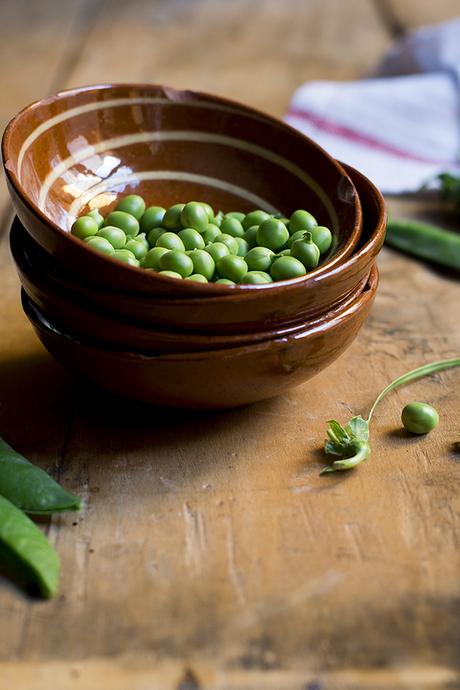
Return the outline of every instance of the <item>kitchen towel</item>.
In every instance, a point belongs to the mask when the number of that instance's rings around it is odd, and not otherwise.
[[[377,69],[375,77],[352,82],[315,81],[303,85],[294,93],[285,120],[316,141],[335,157],[357,168],[369,177],[383,191],[390,194],[414,192],[439,173],[446,170],[460,174],[460,18],[433,27],[427,27],[413,32],[395,44]]]

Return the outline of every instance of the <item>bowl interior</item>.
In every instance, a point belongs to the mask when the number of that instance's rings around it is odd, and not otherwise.
[[[91,207],[109,211],[120,194],[137,192],[150,204],[168,205],[192,199],[208,200],[216,209],[247,211],[256,207],[288,215],[297,208],[306,208],[334,231],[335,241],[331,253],[343,247],[354,231],[357,240],[360,224],[360,205],[354,186],[341,166],[310,140],[280,121],[236,103],[208,95],[148,85],[106,85],[65,91],[25,108],[10,124],[6,131],[3,144],[4,163],[11,183],[29,206],[57,229],[68,231],[75,217]]]

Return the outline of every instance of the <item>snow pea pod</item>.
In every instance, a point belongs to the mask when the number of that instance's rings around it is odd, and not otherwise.
[[[4,497],[0,496],[0,544],[2,548],[2,560],[8,561],[16,567],[20,564],[22,573],[28,581],[34,582],[43,596],[48,598],[56,594],[58,588],[60,567],[59,558],[56,552],[37,526],[18,508]]]
[[[45,514],[73,510],[79,510],[81,506],[81,501],[78,497],[67,491],[50,477],[46,472],[35,466],[9,446],[4,440],[0,439],[0,494],[25,512],[33,514]]]
[[[417,221],[404,219],[390,219],[388,222],[385,242],[390,246],[427,261],[448,267],[455,270],[460,271],[460,234]]]

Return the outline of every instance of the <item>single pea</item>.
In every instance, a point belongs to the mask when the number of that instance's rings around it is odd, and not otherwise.
[[[167,209],[164,215],[162,222],[163,227],[169,230],[178,230],[182,229],[181,216],[182,211],[186,204],[179,203],[172,206]]]
[[[273,218],[264,221],[259,227],[257,231],[256,237],[258,245],[264,247],[274,250],[282,249],[289,239],[289,233],[285,225],[278,220]]]
[[[270,271],[271,278],[276,281],[289,279],[305,275],[306,274],[306,270],[303,264],[296,258],[289,256],[284,256],[275,260],[272,265]]]
[[[246,230],[252,226],[255,225],[259,226],[266,220],[270,219],[271,217],[269,214],[262,210],[256,210],[246,214],[242,222],[243,228]]]
[[[249,271],[267,271],[269,270],[275,255],[273,251],[265,247],[255,247],[250,249],[245,258]]]
[[[332,233],[327,227],[323,226],[316,226],[310,229],[312,237],[313,242],[318,246],[321,255],[325,254],[330,248],[332,243]]]
[[[240,237],[235,237],[236,240],[238,244],[238,248],[237,255],[240,256],[245,257],[249,250],[249,246],[247,241],[244,238]]]
[[[159,267],[161,271],[165,270],[177,272],[184,278],[192,274],[194,269],[193,263],[190,257],[185,254],[185,252],[176,250],[171,250],[161,256],[159,263]]]
[[[159,262],[161,257],[170,250],[165,247],[156,247],[149,250],[146,254],[141,261],[141,266],[152,269],[159,270]]]
[[[204,239],[198,231],[191,228],[186,228],[178,232],[178,236],[182,241],[186,250],[191,250],[196,248],[203,249],[205,245]]]
[[[221,233],[220,228],[216,225],[210,222],[205,228],[201,234],[205,243],[205,244],[214,242],[215,238]]]
[[[110,242],[104,238],[100,237],[93,236],[85,239],[85,243],[93,249],[97,250],[99,252],[107,254],[112,255],[115,250]]]
[[[235,285],[236,285],[235,281],[225,278],[220,278],[215,281],[216,284]]]
[[[184,252],[185,248],[184,244],[179,236],[173,232],[166,232],[158,238],[156,243],[156,247],[165,247],[170,250],[180,250]]]
[[[198,231],[203,231],[209,223],[210,219],[206,210],[200,202],[192,202],[187,203],[182,210],[181,215],[181,223],[184,228],[192,228]]]
[[[102,237],[108,240],[115,249],[121,249],[125,246],[127,238],[125,234],[122,229],[114,226],[105,226],[98,231],[97,236]]]
[[[214,210],[211,205],[205,202],[200,202],[207,214],[209,223],[212,223],[214,218]]]
[[[213,224],[219,227],[220,227],[221,224],[224,217],[224,215],[222,211],[220,209],[217,214],[214,217],[212,221]]]
[[[291,252],[290,249],[287,248],[275,254],[274,259],[275,260],[283,256],[291,256]]]
[[[290,249],[291,255],[300,261],[304,265],[307,270],[312,270],[318,266],[320,255],[320,250],[313,242],[311,233],[307,231],[305,239],[295,241]]]
[[[132,239],[127,242],[125,246],[125,249],[133,253],[137,260],[141,261],[140,260],[144,258],[148,251],[148,249],[142,241],[138,241],[136,237],[136,239]]]
[[[273,281],[269,274],[262,271],[248,271],[241,281],[241,284],[263,284],[272,283]]]
[[[146,209],[140,220],[140,227],[141,231],[147,233],[154,228],[161,226],[166,210],[165,208],[158,206],[152,206]]]
[[[222,233],[230,235],[233,237],[243,237],[245,232],[245,231],[241,223],[237,218],[230,217],[225,217],[222,223],[220,228]]]
[[[426,403],[420,402],[413,402],[406,405],[402,411],[401,418],[404,428],[408,431],[414,434],[425,434],[436,428],[439,422],[439,416],[435,408]]]
[[[136,236],[139,232],[139,223],[137,219],[130,214],[123,211],[114,211],[109,213],[104,222],[104,226],[114,226],[122,229],[127,236]]]
[[[215,239],[215,243],[224,243],[228,248],[231,255],[237,255],[238,249],[238,244],[235,238],[225,233],[220,233]]]
[[[96,235],[98,231],[99,227],[95,219],[91,217],[87,216],[81,216],[72,224],[71,229],[71,234],[78,238],[82,240]]]
[[[208,283],[208,282],[207,278],[203,275],[198,273],[186,277],[186,280],[191,280],[197,282],[204,283]]]
[[[150,246],[152,247],[156,246],[156,243],[159,238],[160,237],[167,232],[164,228],[160,227],[154,227],[149,231],[148,236],[148,241]]]
[[[115,250],[112,256],[118,260],[133,266],[139,266],[140,264],[139,260],[135,256],[132,252],[126,249],[119,249]]]
[[[289,249],[295,241],[304,239],[307,231],[303,230],[301,230],[292,234],[289,239],[287,245]]]
[[[216,242],[206,246],[204,251],[206,251],[213,259],[216,262],[224,256],[229,255],[230,251],[228,247],[224,244],[220,242]]]
[[[141,233],[134,238],[133,239],[137,242],[139,242],[145,246],[147,252],[150,248],[150,246],[145,233]]]
[[[175,271],[169,270],[163,270],[159,271],[159,275],[161,275],[172,278],[181,279],[182,279],[182,275],[179,273]]]
[[[244,238],[247,242],[250,248],[256,247],[257,245],[257,231],[259,226],[258,225],[254,225],[250,227],[245,231]]]
[[[138,220],[140,220],[144,213],[145,209],[145,203],[143,198],[138,195],[133,194],[125,196],[116,206],[114,210],[125,212],[133,216]]]
[[[290,219],[282,216],[281,216],[277,219],[280,220],[287,228],[288,226],[289,220]]]
[[[201,249],[195,249],[188,254],[193,263],[193,267],[194,273],[198,273],[204,276],[207,280],[211,280],[213,278],[215,271],[215,260],[209,252]]]
[[[98,228],[101,228],[104,222],[104,218],[98,209],[93,209],[86,214],[87,217],[89,217],[93,218],[96,222],[98,226]]]
[[[216,265],[216,269],[219,277],[230,279],[237,283],[240,282],[248,270],[248,266],[243,258],[233,255],[229,255],[221,258]]]
[[[246,214],[242,212],[236,211],[232,211],[225,214],[224,219],[230,218],[234,218],[237,219],[241,224],[244,219]]]
[[[304,230],[306,231],[317,225],[317,222],[313,215],[308,212],[304,210],[299,209],[299,210],[294,211],[290,217],[288,226],[290,235],[300,230]]]

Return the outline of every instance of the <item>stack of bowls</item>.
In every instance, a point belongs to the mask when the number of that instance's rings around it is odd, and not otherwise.
[[[216,97],[146,85],[105,85],[65,91],[29,106],[11,121],[4,135],[2,152],[9,188],[17,214],[11,230],[11,248],[23,288],[23,308],[46,348],[61,362],[94,383],[119,394],[161,405],[213,408],[231,407],[271,397],[312,377],[339,356],[353,340],[369,312],[379,281],[375,261],[384,239],[385,213],[382,196],[365,177],[330,158],[318,145],[283,123],[242,105]],[[194,198],[209,202],[215,209],[248,211],[257,208],[289,215],[295,208],[305,208],[333,231],[334,241],[330,251],[317,269],[302,277],[270,284],[231,286],[173,279],[122,263],[96,252],[68,232],[76,215],[96,207],[104,214],[112,209],[120,195],[134,192],[143,196],[147,203],[167,206]]]

